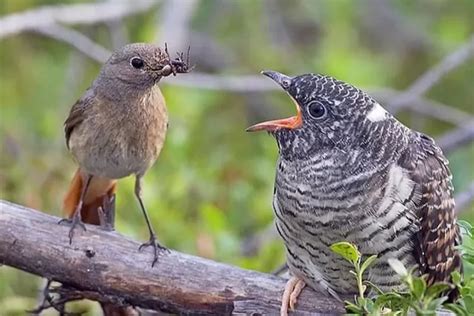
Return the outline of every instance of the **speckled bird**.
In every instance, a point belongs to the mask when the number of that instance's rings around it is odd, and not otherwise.
[[[387,263],[388,258],[396,258],[409,267],[417,267],[418,274],[425,275],[428,284],[450,280],[450,272],[462,270],[460,255],[456,248],[460,240],[454,209],[453,188],[448,163],[441,150],[430,137],[406,127],[367,94],[353,86],[328,76],[309,74],[291,77],[272,71],[262,73],[271,78],[287,92],[296,105],[297,115],[289,118],[264,122],[250,127],[248,131],[266,130],[276,138],[279,151],[273,201],[277,229],[285,244],[291,277],[284,290],[281,313],[286,315],[289,304],[292,309],[299,294],[305,285],[333,296],[358,293],[353,275],[349,273],[351,265],[338,255],[331,252],[330,245],[341,240],[356,244],[363,256],[377,255],[378,259],[365,277],[384,291],[400,288],[400,278]]]

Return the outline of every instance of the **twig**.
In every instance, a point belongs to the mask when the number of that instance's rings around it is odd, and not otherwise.
[[[273,220],[271,223],[267,224],[267,226],[261,230],[250,236],[244,240],[241,246],[241,252],[243,256],[251,256],[256,254],[260,250],[262,246],[274,240],[278,239],[279,236],[274,223]]]
[[[422,97],[417,96],[411,101],[410,105],[405,106],[404,108],[414,112],[456,125],[461,126],[474,119],[474,116],[468,113],[451,106],[443,104],[439,102]],[[383,104],[387,104],[391,100],[395,100],[404,95],[404,92],[388,88],[376,88],[367,92],[372,96]]]
[[[460,147],[469,143],[474,142],[474,119],[472,121],[442,136],[437,139],[437,143],[442,149],[445,154],[449,154]]]
[[[104,63],[110,56],[111,52],[102,46],[93,41],[88,37],[73,29],[62,26],[61,25],[55,24],[56,25],[44,26],[36,27],[31,29],[31,31],[37,32],[68,44],[90,58],[100,63]]]
[[[4,37],[13,35],[17,33],[33,29],[58,23],[67,24],[93,24],[136,14],[147,10],[158,2],[157,1],[147,0],[136,0],[134,1],[119,1],[99,3],[48,6],[9,15],[0,18],[0,39]]]
[[[172,43],[174,49],[179,51],[184,50],[188,46],[190,27],[190,23],[198,4],[198,0],[182,0],[178,1],[168,0],[163,5],[161,11],[158,15],[158,30],[155,42],[163,43],[164,42]]]
[[[362,37],[370,38],[370,45],[377,45],[372,48],[384,52],[389,51],[400,58],[416,52],[424,52],[433,47],[433,42],[428,35],[427,31],[414,25],[415,20],[396,8],[396,3],[391,1],[379,0],[368,0],[361,3],[361,9],[365,14],[365,18],[361,20]]]
[[[407,105],[418,97],[422,95],[442,79],[442,77],[469,59],[474,53],[474,35],[469,40],[444,58],[440,62],[420,76],[404,93],[403,95],[396,98],[388,107],[391,112],[394,112]]]

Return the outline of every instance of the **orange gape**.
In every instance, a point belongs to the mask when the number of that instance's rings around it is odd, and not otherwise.
[[[110,199],[115,193],[117,184],[117,180],[103,178],[95,176],[92,179],[86,192],[81,211],[82,221],[89,224],[100,225],[98,210],[98,208],[103,206],[104,198]],[[63,208],[65,214],[67,218],[71,218],[79,202],[81,192],[84,182],[80,169],[77,169],[64,199]]]

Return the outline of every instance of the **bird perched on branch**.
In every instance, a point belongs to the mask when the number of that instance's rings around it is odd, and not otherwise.
[[[65,133],[67,146],[77,162],[79,167],[74,176],[64,201],[64,209],[68,219],[63,220],[71,225],[69,236],[72,243],[75,228],[79,226],[85,229],[84,223],[99,224],[100,211],[110,211],[109,205],[115,193],[117,180],[130,175],[136,175],[135,193],[146,221],[150,236],[149,241],[139,248],[152,246],[154,255],[152,266],[157,262],[159,249],[166,249],[158,243],[141,196],[142,177],[156,160],[164,144],[168,123],[168,117],[165,101],[157,84],[161,78],[174,74],[188,72],[188,61],[183,61],[183,54],[172,61],[167,51],[151,44],[137,43],[127,45],[113,53],[107,62],[103,66],[99,75],[82,97],[73,105],[65,124]]]
[[[365,278],[385,291],[400,287],[400,279],[387,263],[387,259],[396,258],[409,267],[416,266],[419,273],[425,275],[428,285],[441,281],[450,281],[450,272],[462,270],[460,255],[455,247],[461,242],[454,211],[453,190],[448,162],[439,148],[430,137],[410,129],[398,121],[378,103],[364,92],[348,84],[327,76],[311,74],[290,77],[271,70],[262,73],[272,79],[286,91],[296,105],[297,115],[291,118],[270,121],[254,125],[247,131],[268,131],[277,139],[279,154],[273,200],[277,228],[285,243],[289,268],[292,275],[284,291],[281,312],[286,315],[289,304],[292,309],[299,294],[305,285],[334,296],[357,293],[357,287],[348,262],[330,250],[330,244],[341,241],[347,241],[357,245],[364,256],[377,255],[378,259]]]

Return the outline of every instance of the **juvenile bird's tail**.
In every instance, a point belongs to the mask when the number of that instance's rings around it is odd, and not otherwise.
[[[103,204],[105,199],[110,200],[116,190],[117,180],[98,177],[93,177],[83,200],[83,205],[81,213],[82,221],[89,224],[100,225],[98,210]],[[71,218],[79,202],[82,189],[85,182],[79,168],[75,173],[65,197],[63,207],[66,217]]]

